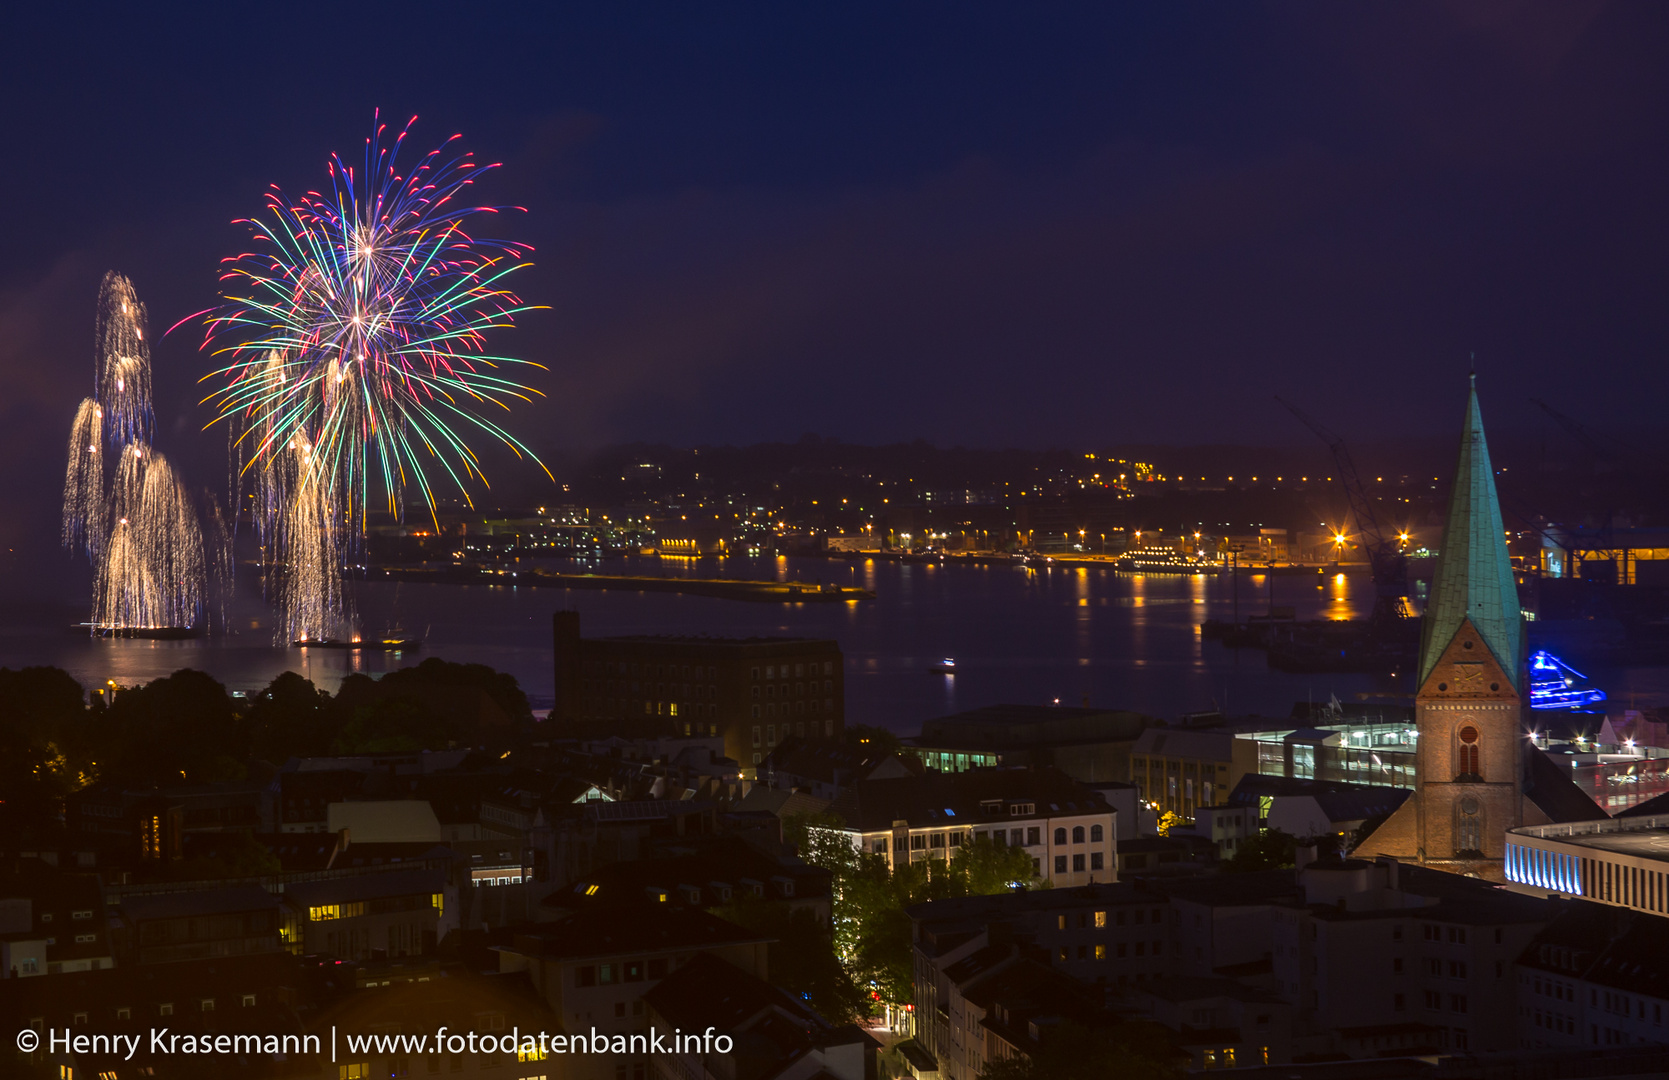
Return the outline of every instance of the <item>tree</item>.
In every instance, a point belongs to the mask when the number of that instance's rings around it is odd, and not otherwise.
[[[30,667],[15,671],[0,667],[0,801],[10,822],[36,824],[55,816],[57,799],[91,782],[95,770],[85,738],[87,714],[80,685],[66,672],[53,667]]]
[[[280,873],[283,865],[273,852],[255,839],[250,830],[239,830],[235,833],[221,838],[211,854],[201,857],[192,858],[164,867],[168,877],[178,880],[260,877]]]
[[[137,688],[119,692],[110,708],[94,713],[96,745],[100,746],[99,776],[121,783],[200,783],[244,778],[249,746],[247,721],[237,712],[223,685],[205,673],[189,668]]]
[[[948,870],[958,881],[951,894],[964,896],[991,895],[1021,887],[1036,887],[1037,881],[1032,859],[1023,848],[998,845],[987,837],[978,837],[964,842],[955,852]]]
[[[1280,829],[1271,828],[1240,840],[1236,852],[1223,866],[1224,872],[1235,873],[1253,872],[1295,866],[1298,839]]]
[[[1148,1023],[1128,1022],[1094,1029],[1071,1021],[1052,1025],[1042,1037],[1040,1049],[1031,1057],[988,1061],[979,1074],[979,1080],[1100,1080],[1116,1076],[1123,1080],[1169,1080],[1182,1075],[1179,1055],[1172,1049],[1162,1029]]]
[[[868,757],[879,757],[895,754],[914,754],[913,750],[906,748],[896,734],[886,729],[870,725],[846,725],[843,731],[842,740],[850,748]]]
[[[836,956],[831,928],[821,924],[812,911],[792,908],[782,900],[767,900],[744,892],[737,900],[711,910],[713,914],[772,938],[768,960],[771,982],[804,1001],[824,1017],[836,1023],[846,1023],[867,1013],[867,1001]]]
[[[328,754],[338,733],[337,715],[330,707],[332,698],[304,677],[293,671],[284,671],[252,699],[249,715],[252,747],[255,756],[274,763],[281,763],[293,756],[314,756]]]
[[[784,820],[784,838],[795,844],[805,860],[832,872],[835,951],[854,982],[893,1004],[913,1003],[913,963],[909,907],[925,901],[1006,892],[1018,882],[1025,888],[1037,884],[1031,859],[1021,848],[998,847],[988,838],[969,838],[950,859],[903,860],[889,873],[885,856],[858,852],[839,815],[827,812],[791,816]]]

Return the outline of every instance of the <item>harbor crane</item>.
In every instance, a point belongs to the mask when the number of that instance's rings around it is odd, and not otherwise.
[[[1376,599],[1370,619],[1375,626],[1395,625],[1413,615],[1408,600],[1408,559],[1398,548],[1393,534],[1387,534],[1381,527],[1373,506],[1343,439],[1294,405],[1277,396],[1276,400],[1326,443],[1343,486],[1365,550],[1369,558]]]

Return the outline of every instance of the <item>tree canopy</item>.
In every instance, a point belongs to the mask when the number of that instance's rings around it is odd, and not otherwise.
[[[1032,861],[1023,849],[998,846],[988,838],[973,839],[956,848],[951,858],[902,863],[889,873],[885,856],[858,852],[838,815],[827,812],[791,816],[784,821],[785,839],[795,844],[804,860],[829,870],[833,876],[834,946],[852,981],[881,1001],[899,1005],[913,1003],[913,967],[909,907],[925,901],[1001,893],[1016,887],[1038,887]]]

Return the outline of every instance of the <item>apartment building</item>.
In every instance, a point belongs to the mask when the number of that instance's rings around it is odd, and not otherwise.
[[[1669,919],[1585,904],[1570,904],[1531,941],[1516,962],[1518,1047],[1525,1049],[1600,1048],[1646,1044],[1669,1045]]]
[[[553,617],[556,705],[550,716],[565,730],[584,736],[707,735],[723,737],[723,754],[749,768],[757,766],[776,745],[790,737],[835,739],[844,729],[844,665],[838,644],[830,639],[762,638],[731,639],[702,636],[630,636],[596,639],[581,638],[578,612],[562,611]]]
[[[97,874],[64,871],[38,859],[25,858],[12,863],[7,874],[0,875],[0,960],[4,961],[0,978],[83,972],[111,968],[115,963],[104,897]]]
[[[1142,1016],[1175,1032],[1174,1044],[1189,1056],[1189,1072],[1286,1064],[1293,1060],[1293,1019],[1291,1006],[1279,997],[1228,978],[1187,976],[1163,979],[1138,988],[1133,999]]]
[[[710,954],[699,954],[644,994],[649,1022],[656,1030],[697,1033],[697,1039],[673,1054],[653,1056],[649,1062],[651,1080],[783,1080],[815,1077],[819,1080],[865,1080],[876,1075],[874,1056],[879,1044],[854,1024],[833,1024],[795,998],[748,971]],[[698,1036],[708,1032],[722,1033],[745,1052],[713,1053]]]
[[[283,896],[282,935],[288,950],[299,955],[323,954],[350,961],[431,954],[448,931],[457,927],[457,893],[442,870],[385,870],[335,879],[290,883]]]
[[[641,900],[615,900],[569,912],[558,922],[515,936],[512,944],[498,948],[501,973],[525,972],[564,1032],[630,1036],[647,1032],[650,1021],[645,994],[704,953],[760,978],[768,978],[767,938],[694,907]],[[566,1080],[615,1080],[617,1067],[625,1069],[634,1080],[644,1080],[649,1064],[645,1056],[573,1057],[564,1063]]]
[[[1051,966],[1040,952],[1016,941],[1004,940],[942,958],[927,986],[933,991],[933,1014],[917,1032],[918,1045],[929,1054],[943,1080],[976,1080],[989,1062],[1029,1057],[1037,1050],[1049,1025],[1069,1020],[1091,1027],[1104,1019],[1101,996]],[[917,1009],[922,1010],[921,986],[918,982]]]
[[[243,956],[281,951],[279,899],[259,886],[245,885],[210,890],[127,895],[118,903],[114,947],[117,961],[125,965]]]
[[[1116,813],[1101,795],[1052,768],[1001,767],[946,774],[931,771],[923,775],[869,779],[857,782],[830,805],[858,850],[886,857],[889,867],[930,859],[950,859],[964,843],[985,837],[1000,845],[1022,848],[1032,859],[1034,873],[1059,888],[1116,880]]]
[[[1350,1053],[1340,1034],[1389,1024],[1421,1026],[1433,1048],[1475,1052],[1512,1049],[1518,1042],[1513,963],[1558,910],[1553,903],[1507,892],[1478,879],[1402,865],[1391,859],[1354,860],[1315,862],[1299,871],[1304,905],[1274,910],[1272,973],[1277,993],[1295,1006],[1299,1022],[1329,1039],[1310,1052]]]
[[[912,922],[917,1036],[933,1052],[950,1037],[934,1027],[948,1022],[948,971],[963,959],[989,947],[1015,941],[1028,943],[1039,959],[1095,991],[1100,1001],[1115,996],[1128,987],[1157,980],[1173,972],[1173,955],[1165,895],[1146,886],[1120,883],[1029,891],[937,901],[917,905],[907,910]]]

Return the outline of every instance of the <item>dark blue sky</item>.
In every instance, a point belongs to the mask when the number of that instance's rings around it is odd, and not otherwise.
[[[419,114],[419,144],[460,132],[481,157],[506,163],[480,194],[531,211],[502,230],[539,248],[520,289],[551,308],[495,344],[552,366],[537,382],[550,399],[515,415],[515,427],[557,460],[621,439],[741,443],[817,432],[852,440],[1048,446],[1127,442],[1298,442],[1308,437],[1269,398],[1289,395],[1364,440],[1452,431],[1468,353],[1476,350],[1491,423],[1527,423],[1531,396],[1550,397],[1595,426],[1660,429],[1665,396],[1669,9],[1658,3],[1042,5],[217,5],[198,11],[37,5],[8,21],[0,90],[9,161],[0,178],[0,501],[21,508],[0,526],[5,542],[51,530],[68,421],[91,381],[91,318],[98,277],[112,267],[133,277],[158,329],[214,301],[216,260],[244,246],[231,218],[257,211],[267,183],[294,190],[321,183],[329,151],[354,152],[379,105],[391,118]],[[199,434],[197,334],[175,334],[157,350],[159,447],[209,485],[223,476],[223,440]]]

